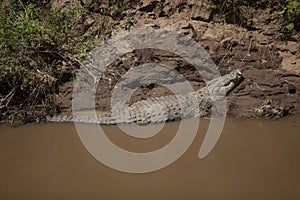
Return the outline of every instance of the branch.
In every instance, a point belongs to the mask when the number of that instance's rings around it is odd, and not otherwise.
[[[5,97],[0,100],[0,109],[1,109],[8,106],[8,105],[12,99],[15,93],[15,88],[13,88]]]

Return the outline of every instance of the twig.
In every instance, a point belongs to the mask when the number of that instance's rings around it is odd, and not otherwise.
[[[223,63],[223,62],[226,58],[232,49],[232,44],[230,44],[230,46],[228,50],[224,56],[219,64],[219,65]]]
[[[250,51],[251,51],[253,38],[251,38],[249,44],[248,48],[247,53],[244,57],[241,62],[244,64],[245,64],[244,60],[246,59],[244,58],[251,56]]]
[[[51,83],[56,81],[57,79],[51,76],[45,72],[41,71],[38,69],[37,68],[37,72],[42,76],[41,79],[46,81],[47,83]]]
[[[0,109],[4,108],[2,107],[7,107],[15,93],[15,88],[14,88],[9,92],[10,93],[5,96],[5,97],[1,99],[0,104]],[[4,105],[3,106],[4,103],[6,104]],[[4,102],[6,101],[6,103]]]

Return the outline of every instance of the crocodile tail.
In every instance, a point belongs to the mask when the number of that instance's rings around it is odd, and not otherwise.
[[[83,123],[102,124],[115,124],[115,121],[110,114],[101,114],[96,116],[95,116],[69,115],[59,115],[51,117],[49,116],[46,117],[46,121],[49,122],[66,122]]]

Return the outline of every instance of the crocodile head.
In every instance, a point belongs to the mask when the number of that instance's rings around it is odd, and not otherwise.
[[[232,72],[223,76],[212,80],[207,83],[209,91],[209,92],[217,96],[224,95],[225,95],[231,91],[232,89],[238,85],[242,78],[242,74],[240,70],[233,70]]]

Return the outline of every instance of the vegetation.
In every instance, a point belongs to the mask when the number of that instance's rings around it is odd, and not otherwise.
[[[262,0],[263,1],[249,0],[245,1],[241,0],[211,0],[215,4],[212,8],[215,13],[218,13],[223,15],[226,23],[230,23],[242,25],[247,26],[246,19],[248,18],[243,15],[248,14],[242,11],[242,6],[250,6],[256,8],[260,8],[265,9],[269,8],[277,10],[277,12],[280,16],[280,21],[278,27],[278,31],[282,33],[288,33],[294,30],[300,31],[300,4],[298,0],[274,0],[270,1]],[[258,16],[253,16],[256,17]]]
[[[89,49],[93,47],[94,38],[104,33],[108,28],[104,20],[98,22],[102,27],[94,32],[91,27],[87,27],[83,22],[88,10],[80,4],[76,5],[73,9],[55,8],[49,8],[45,5],[36,6],[39,1],[31,1],[11,0],[5,2],[6,6],[1,8],[0,17],[0,114],[1,112],[0,120],[9,119],[12,121],[15,119],[24,119],[27,121],[37,120],[46,115],[56,112],[58,107],[54,104],[53,94],[57,89],[59,84],[68,81],[72,78],[72,71],[79,66],[80,60],[86,56]]]
[[[278,0],[278,5],[279,13],[282,17],[282,19],[283,27],[284,27],[289,31],[291,31],[295,29],[295,28],[300,29],[300,23],[299,25],[300,15],[300,2],[299,4],[298,0]]]
[[[122,28],[126,30],[130,30],[133,26],[134,25],[134,21],[131,19],[126,19],[126,21],[122,24]]]

